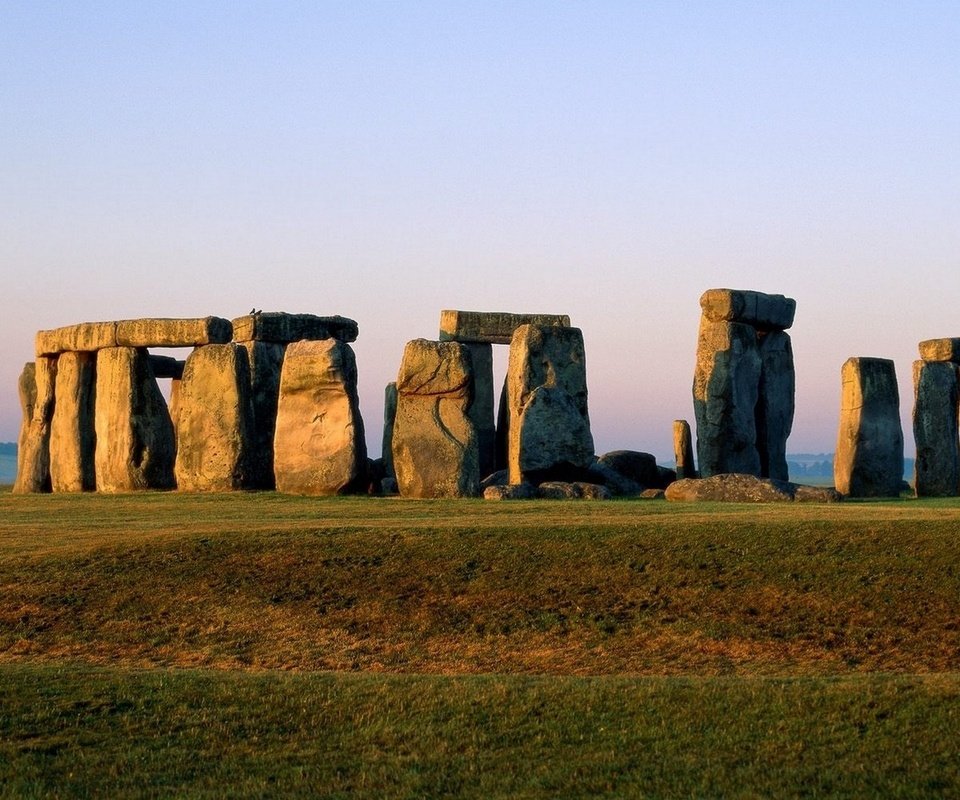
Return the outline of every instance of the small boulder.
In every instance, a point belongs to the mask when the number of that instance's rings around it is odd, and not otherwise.
[[[483,498],[486,500],[523,500],[537,498],[537,489],[532,484],[526,483],[520,483],[522,484],[510,485],[499,484],[486,486],[483,491]]]
[[[676,481],[665,490],[666,500],[678,502],[703,501],[753,503],[796,502],[835,502],[840,499],[840,495],[832,489],[802,486],[788,482],[771,479],[763,479],[749,474],[726,473],[702,479],[684,479]]]

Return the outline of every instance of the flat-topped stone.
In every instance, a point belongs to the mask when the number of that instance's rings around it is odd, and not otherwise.
[[[938,338],[919,342],[919,351],[922,360],[933,362],[949,362],[960,363],[960,338]]]
[[[514,332],[519,326],[527,324],[554,327],[570,327],[570,319],[568,315],[551,314],[517,314],[501,312],[483,312],[452,310],[443,310],[441,313],[439,337],[441,341],[456,341],[466,343],[510,344]]]
[[[232,335],[232,326],[228,320],[217,317],[199,318],[149,318],[103,322],[82,323],[38,332],[35,341],[35,348],[37,356],[54,355],[64,352],[90,352],[118,346],[139,348],[148,347],[191,347],[208,344],[230,342]]]
[[[772,295],[754,291],[723,289],[713,289],[705,291],[699,300],[704,316],[709,320],[715,322],[725,321],[746,323],[760,330],[782,330],[792,327],[796,308],[796,300],[780,295]]]
[[[342,316],[318,316],[310,314],[290,314],[282,312],[259,312],[234,319],[232,323],[234,340],[238,342],[261,341],[286,344],[302,340],[322,340],[330,338],[347,343],[356,341],[358,334],[358,325],[356,321]]]

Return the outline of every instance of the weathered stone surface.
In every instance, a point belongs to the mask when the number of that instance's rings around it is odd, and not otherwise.
[[[495,438],[495,470],[504,470],[508,468],[509,440],[509,421],[510,415],[508,389],[509,376],[505,375],[498,402]]]
[[[96,362],[95,417],[96,442],[95,465],[97,490],[104,492],[121,492],[145,489],[168,489],[174,487],[173,470],[175,451],[173,428],[165,402],[150,368],[146,350],[123,347],[98,350]]]
[[[53,492],[71,492],[92,491],[96,488],[95,467],[95,449],[96,445],[95,422],[96,354],[89,352],[64,352],[58,359],[54,410],[50,431],[50,473]]]
[[[149,360],[150,366],[154,376],[159,379],[166,379],[181,380],[185,362],[174,357],[149,354]]]
[[[903,471],[903,439],[899,413],[899,397],[894,364],[891,360],[876,358],[849,358],[842,367],[842,396],[837,446],[834,461],[835,488],[842,494],[857,497],[894,497],[900,495]]]
[[[298,341],[288,346],[283,364],[276,424],[274,465],[277,489],[282,492],[315,495],[336,495],[359,490],[366,479],[366,447],[357,394],[357,370],[354,353],[348,344],[331,338],[320,341]]]
[[[644,490],[640,494],[640,498],[646,500],[650,500],[665,499],[665,489],[652,488]]]
[[[77,351],[88,352],[116,346],[117,342],[116,336],[117,322],[93,322],[72,325],[49,330],[38,331],[35,338],[35,350],[37,356],[50,356],[69,351]]]
[[[642,488],[661,488],[662,478],[655,458],[652,454],[629,450],[617,450],[602,455],[598,458],[598,462],[609,467],[621,475],[638,484]]]
[[[699,471],[703,477],[726,473],[742,473],[758,475],[760,471],[760,459],[756,444],[756,424],[755,411],[759,395],[761,361],[755,328],[736,322],[712,322],[704,316],[701,320],[698,337],[697,360],[693,388],[694,406],[697,428],[697,444]]]
[[[31,371],[26,365],[20,379],[20,396],[24,419],[18,442],[18,463],[17,476],[12,489],[14,493],[29,493],[46,492],[51,490],[49,444],[51,424],[54,410],[57,361],[55,357],[38,356]]]
[[[230,321],[217,317],[210,316],[202,318],[148,318],[117,321],[116,336],[117,346],[138,348],[159,347],[193,347],[211,344],[222,344],[230,342],[232,335],[232,327]]]
[[[473,396],[473,368],[469,349],[460,343],[431,341],[420,339],[407,342],[397,380],[398,401],[394,427],[392,452],[400,495],[407,497],[447,497],[476,496],[479,492],[479,450],[475,426],[469,414]]]
[[[954,363],[915,361],[913,367],[914,390],[913,429],[916,444],[915,489],[917,496],[957,496],[960,491],[960,440],[958,436],[958,406],[960,399],[958,388],[958,367]]]
[[[527,482],[516,485],[493,484],[483,489],[483,498],[486,500],[524,500],[536,498],[538,494],[537,488]]]
[[[689,478],[696,478],[697,474],[695,466],[690,425],[686,420],[674,420],[673,425],[673,438],[676,467],[676,475],[678,479]]]
[[[572,482],[556,481],[543,481],[537,489],[537,496],[543,499],[580,499],[607,500],[611,498],[611,493],[606,487],[588,482],[576,481]]]
[[[585,360],[582,333],[578,328],[522,325],[516,330],[511,343],[507,377],[509,414],[508,465],[511,484],[527,481],[537,483],[553,478],[562,478],[588,468],[594,459],[594,445],[589,422]]]
[[[785,481],[789,478],[786,456],[786,443],[792,429],[795,406],[795,374],[791,338],[784,331],[773,331],[759,337],[759,351],[761,366],[758,401],[755,412],[756,422],[757,449],[760,461],[760,476]]]
[[[960,338],[942,338],[922,341],[919,344],[919,351],[922,360],[934,362],[949,362],[960,363]]]
[[[676,471],[667,467],[658,465],[659,480],[658,488],[665,488],[677,480]]]
[[[796,305],[795,300],[781,295],[772,295],[753,291],[722,289],[712,289],[705,292],[699,300],[705,318],[713,322],[736,322],[748,324],[759,330],[783,330],[791,327],[794,320]]]
[[[668,486],[665,491],[665,498],[670,501],[702,501],[756,503],[791,502],[835,502],[841,498],[835,490],[816,487],[807,487],[783,481],[762,478],[747,474],[720,474],[702,479],[681,479]]]
[[[605,486],[613,496],[621,497],[638,495],[644,487],[620,473],[598,459],[588,468],[587,473],[591,482]]]
[[[507,470],[503,469],[490,474],[482,479],[480,485],[481,490],[485,490],[487,487],[495,485],[509,485],[509,474]]]
[[[274,464],[274,442],[281,373],[286,345],[255,341],[241,343],[247,353],[249,367],[252,409],[251,440],[249,463],[249,483],[251,488],[264,489],[275,489]]]
[[[443,310],[441,313],[439,337],[441,341],[456,341],[467,343],[510,344],[516,329],[522,325],[535,325],[549,327],[570,327],[569,315],[549,314],[517,314],[501,312],[481,312],[454,310]]]
[[[179,391],[178,440],[175,471],[178,489],[185,491],[228,491],[248,488],[250,484],[250,447],[253,440],[253,415],[247,350],[239,344],[214,344],[196,348],[187,359]]]
[[[382,456],[387,477],[396,478],[392,450],[393,435],[397,406],[397,387],[396,382],[390,382],[385,386],[384,403],[384,413],[382,443]]]
[[[238,342],[259,341],[287,344],[301,340],[320,340],[331,338],[347,343],[355,341],[358,336],[358,326],[356,321],[340,316],[318,316],[310,314],[292,314],[281,312],[260,312],[233,319],[232,324],[234,340]]]
[[[494,411],[493,362],[492,345],[470,343],[465,345],[470,351],[473,368],[474,394],[469,414],[474,423],[477,433],[480,469],[480,475],[485,476],[495,470],[496,430]]]

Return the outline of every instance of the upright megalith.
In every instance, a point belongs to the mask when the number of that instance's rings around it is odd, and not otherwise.
[[[479,451],[476,427],[470,414],[474,382],[473,366],[469,348],[457,342],[441,342],[418,339],[406,343],[397,381],[397,407],[394,425],[392,452],[398,487],[402,496],[418,498],[476,496],[479,492]]]
[[[511,485],[525,482],[538,483],[550,479],[575,480],[586,473],[594,458],[594,446],[588,414],[585,357],[582,333],[578,328],[521,324],[515,331],[511,341],[507,378],[509,419],[508,442],[508,470]]]
[[[695,466],[690,425],[686,420],[674,420],[673,425],[673,438],[677,479],[694,478],[698,477]]]
[[[50,473],[53,492],[71,492],[92,491],[96,489],[95,466],[95,418],[96,356],[94,352],[62,352],[58,360],[54,410],[50,433]]]
[[[794,321],[795,301],[782,295],[771,295],[752,291],[713,289],[704,293],[700,300],[702,314],[698,336],[697,358],[693,389],[699,471],[703,477],[727,473],[743,473],[783,480],[787,477],[785,452],[794,414],[795,379],[791,340],[786,331]]]
[[[95,451],[96,489],[103,492],[121,492],[146,489],[169,489],[174,487],[173,468],[175,453],[174,433],[167,407],[151,368],[146,349],[127,347],[114,347],[98,350],[96,358],[95,419],[96,446]]]
[[[208,345],[196,348],[187,358],[178,396],[177,448],[175,472],[178,489],[185,491],[232,491],[250,487],[250,450],[252,439],[252,407],[249,368],[247,352],[243,346],[233,343]]]
[[[282,367],[274,444],[274,465],[277,491],[307,495],[336,495],[359,489],[366,476],[366,448],[357,392],[357,370],[354,353],[348,344],[331,338],[321,341],[298,341],[287,348]]]
[[[917,496],[957,496],[960,492],[960,441],[958,437],[958,405],[960,401],[960,381],[957,364],[950,361],[932,361],[920,360],[913,363],[914,390],[913,431],[916,444],[915,489]]]
[[[395,480],[396,475],[394,466],[392,449],[394,428],[398,399],[397,386],[396,382],[390,382],[385,386],[384,399],[383,430],[382,439],[382,457],[384,465],[385,476]]]
[[[252,417],[251,422],[251,440],[249,466],[249,488],[270,489],[275,488],[274,442],[280,389],[281,373],[287,346],[281,343],[258,341],[245,341],[240,344],[246,350],[249,369]]]
[[[494,412],[493,359],[492,344],[470,343],[465,345],[470,351],[474,379],[473,394],[474,398],[469,412],[477,433],[479,466],[481,477],[486,477],[495,471],[496,451],[496,422]]]
[[[18,464],[17,475],[13,488],[13,493],[33,493],[51,491],[49,442],[51,425],[55,406],[55,390],[57,367],[57,357],[37,356],[32,369],[26,364],[19,381],[21,405],[25,416],[18,442]]]
[[[899,396],[893,360],[877,358],[849,358],[842,367],[842,388],[840,422],[834,464],[835,487],[841,494],[857,497],[894,497],[900,494],[903,478],[903,438],[899,412]]]

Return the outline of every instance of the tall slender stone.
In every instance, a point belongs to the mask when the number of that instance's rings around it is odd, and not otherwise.
[[[451,497],[476,496],[479,492],[479,451],[476,427],[469,413],[473,397],[474,376],[470,350],[458,342],[440,342],[418,339],[407,343],[397,379],[398,402],[394,427],[392,452],[399,491],[404,497]]]
[[[916,444],[915,489],[917,496],[957,496],[960,491],[960,440],[958,436],[958,407],[960,396],[957,365],[948,361],[932,362],[919,360],[913,363],[915,398],[913,413],[913,431]]]
[[[841,408],[837,445],[834,462],[835,488],[842,494],[857,497],[894,497],[900,494],[903,477],[903,437],[899,414],[899,397],[893,360],[878,358],[850,358],[843,364]]]
[[[382,440],[382,457],[386,477],[395,479],[396,475],[393,460],[393,437],[398,395],[396,382],[390,382],[385,386],[383,431]]]
[[[473,366],[474,386],[473,401],[470,407],[469,413],[477,432],[479,455],[479,466],[481,479],[495,471],[496,427],[494,414],[493,361],[492,344],[469,343],[464,345],[469,349]]]
[[[250,487],[250,448],[252,440],[253,415],[247,350],[241,345],[233,343],[208,345],[196,348],[187,359],[179,392],[178,442],[175,471],[178,488],[185,491],[231,491]]]
[[[695,466],[690,425],[686,420],[674,420],[673,425],[673,438],[677,479],[696,478],[697,474]]]
[[[331,339],[319,341],[301,341],[291,344],[287,349],[282,368],[276,426],[274,465],[277,489],[282,492],[313,495],[333,495],[358,490],[366,477],[366,448],[357,392],[357,369],[353,351],[347,343]]]
[[[795,374],[791,338],[786,332],[774,330],[759,337],[759,350],[761,365],[758,400],[756,410],[757,449],[760,460],[760,476],[786,481],[789,477],[786,455],[786,444],[792,428],[795,406]]]
[[[95,414],[96,354],[91,352],[63,352],[58,359],[54,414],[51,422],[50,443],[50,472],[53,492],[72,492],[91,491],[96,488],[95,467]]]
[[[17,476],[13,488],[13,493],[28,493],[47,492],[51,490],[49,441],[51,424],[54,412],[57,365],[57,357],[37,356],[32,373],[26,366],[20,378],[20,394],[24,420],[19,439]]]
[[[275,488],[274,462],[274,443],[281,375],[286,345],[279,343],[252,340],[241,343],[246,350],[249,368],[252,410],[249,470],[249,488],[270,489]]]
[[[96,435],[95,464],[97,490],[104,492],[122,492],[146,489],[169,489],[174,487],[173,466],[175,447],[173,428],[166,404],[149,364],[147,350],[127,347],[103,348],[96,353],[95,427]]]
[[[760,474],[761,464],[757,447],[756,410],[759,394],[761,362],[756,329],[744,323],[711,320],[702,316],[698,336],[697,359],[693,388],[699,470],[702,477],[725,473]]]

